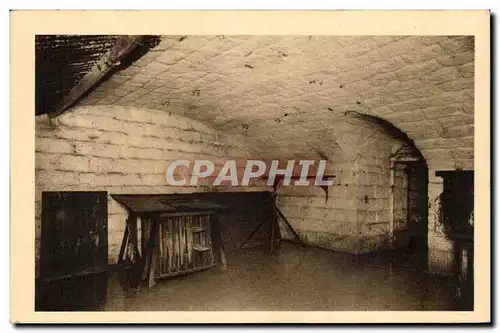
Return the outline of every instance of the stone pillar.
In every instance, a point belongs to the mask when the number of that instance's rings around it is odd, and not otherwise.
[[[451,274],[454,266],[454,253],[453,242],[446,237],[441,222],[440,224],[441,215],[441,199],[443,191],[443,179],[435,175],[435,170],[430,169],[429,172],[428,197],[429,201],[428,228],[428,257],[429,271],[433,273],[444,274]]]

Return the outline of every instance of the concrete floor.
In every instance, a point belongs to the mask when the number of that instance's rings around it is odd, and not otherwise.
[[[116,277],[110,278],[105,309],[109,311],[152,311],[193,310],[197,311],[236,310],[281,311],[299,310],[458,310],[455,289],[450,279],[426,274],[417,270],[414,262],[405,255],[399,255],[398,260],[387,254],[375,254],[357,257],[346,254],[333,252],[311,247],[301,247],[295,244],[283,243],[281,249],[270,256],[265,248],[255,248],[227,253],[228,271],[223,271],[216,267],[205,271],[158,281],[156,285],[148,290],[147,286],[141,286],[139,292],[124,289]]]

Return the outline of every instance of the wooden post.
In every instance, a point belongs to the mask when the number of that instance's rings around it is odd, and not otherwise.
[[[306,245],[299,236],[291,225],[287,219],[284,215],[276,205],[274,205],[275,210],[279,213],[278,214],[283,220],[290,229],[294,235],[301,244],[305,246]]]
[[[123,263],[124,259],[123,257],[125,253],[125,249],[126,249],[129,238],[129,230],[127,225],[125,225],[125,228],[123,237],[122,241],[118,258],[117,265],[121,265]]]
[[[54,112],[49,113],[49,118],[54,118],[62,113],[92,88],[100,81],[114,68],[119,65],[120,61],[133,51],[140,43],[144,36],[140,35],[138,36],[120,36],[117,40],[115,45],[104,54],[73,88],[67,93],[56,108]]]
[[[128,218],[127,219],[127,224],[129,229],[129,233],[130,245],[132,246],[133,254],[134,258],[132,258],[134,263],[139,264],[140,264],[141,258],[139,249],[138,244],[138,230],[137,226],[138,218],[135,214],[130,214]]]
[[[150,219],[148,223],[149,227],[149,231],[148,234],[147,243],[146,244],[142,244],[142,269],[141,267],[142,273],[141,280],[146,280],[148,276],[149,272],[149,268],[151,261],[150,251],[151,243],[152,239],[151,236],[153,233],[153,228],[154,222]],[[142,224],[143,229],[144,228],[144,224]],[[142,239],[144,240],[144,236]]]
[[[213,240],[216,244],[218,252],[219,261],[223,270],[227,270],[227,262],[224,250],[223,239],[222,229],[220,227],[217,213],[213,214],[211,219],[212,223],[212,230]]]
[[[147,246],[145,248],[145,252],[143,255],[143,261],[142,272],[147,271],[148,286],[151,288],[155,283],[155,272],[157,256],[158,227],[158,221],[154,218],[150,220],[150,232]]]
[[[156,242],[154,242],[154,246],[151,250],[152,252],[149,263],[149,268],[148,285],[149,289],[155,285],[155,276],[156,262],[158,255],[158,250]]]

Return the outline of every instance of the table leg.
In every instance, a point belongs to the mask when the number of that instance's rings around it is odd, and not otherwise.
[[[148,286],[150,287],[154,286],[155,282],[155,272],[157,256],[158,227],[158,222],[152,219],[150,223],[151,223],[150,233],[147,248],[146,246],[145,251],[143,258],[143,271],[147,271]]]
[[[129,238],[129,231],[127,226],[126,225],[124,232],[123,238],[122,241],[118,258],[117,265],[121,265],[123,263],[124,259],[125,249],[126,249]]]
[[[213,240],[217,247],[218,256],[218,260],[221,265],[222,270],[226,270],[227,268],[227,262],[224,250],[223,239],[222,229],[220,227],[217,214],[214,214],[212,218],[211,217],[212,231],[212,236]]]

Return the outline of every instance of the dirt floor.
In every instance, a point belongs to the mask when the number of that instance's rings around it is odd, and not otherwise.
[[[459,299],[457,285],[452,278],[435,276],[418,269],[413,257],[403,252],[375,254],[357,256],[329,251],[312,247],[305,247],[285,242],[275,254],[269,255],[266,248],[260,247],[227,253],[228,269],[224,271],[217,267],[188,275],[159,280],[149,291],[146,285],[141,285],[139,290],[126,289],[116,273],[109,278],[107,299],[104,309],[110,311],[140,311],[205,310],[212,311],[223,310],[288,311],[323,310],[327,311],[338,310],[358,311],[369,310],[421,310],[439,311],[461,310],[465,306],[471,308],[470,300]]]

